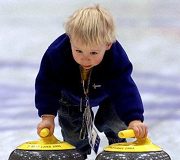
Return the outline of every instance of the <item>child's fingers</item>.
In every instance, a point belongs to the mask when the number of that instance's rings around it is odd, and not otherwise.
[[[140,132],[141,132],[139,128],[137,126],[133,126],[132,128],[134,131],[136,139],[137,138],[141,137],[140,136]]]
[[[132,122],[128,128],[130,128],[134,130],[135,136],[137,138],[146,138],[148,133],[148,131],[147,127],[144,123],[136,121],[135,121],[133,122]]]
[[[48,128],[44,125],[42,124],[44,123],[39,123],[37,127],[37,133],[40,137],[41,136],[40,133],[43,128]]]
[[[135,134],[136,138],[146,138],[147,136],[147,127],[144,125],[140,125],[136,126],[134,130],[135,130]]]
[[[48,121],[42,121],[38,124],[37,129],[37,134],[41,137],[40,131],[41,133],[42,129],[47,128],[49,129],[49,135],[47,136],[49,136],[53,135],[54,131],[54,123],[52,123]]]

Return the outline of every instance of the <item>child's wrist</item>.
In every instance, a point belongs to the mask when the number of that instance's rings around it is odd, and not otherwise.
[[[56,117],[53,115],[49,114],[45,114],[40,117],[43,119],[50,119],[48,118],[53,119]]]

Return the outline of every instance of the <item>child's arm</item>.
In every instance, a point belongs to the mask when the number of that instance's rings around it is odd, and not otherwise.
[[[48,128],[50,131],[49,136],[53,135],[55,126],[54,120],[55,116],[53,115],[42,115],[41,118],[42,119],[40,123],[38,124],[37,128],[37,132],[40,137],[40,131],[44,128]]]
[[[142,122],[138,120],[134,120],[130,122],[128,127],[129,129],[133,129],[135,133],[135,137],[138,138],[146,138],[148,133],[148,129],[146,125]]]

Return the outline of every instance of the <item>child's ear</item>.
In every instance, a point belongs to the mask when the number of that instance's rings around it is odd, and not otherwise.
[[[106,50],[109,50],[111,48],[112,44],[113,43],[110,43],[106,45]]]

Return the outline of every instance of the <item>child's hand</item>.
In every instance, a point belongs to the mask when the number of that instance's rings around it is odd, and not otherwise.
[[[146,138],[148,133],[148,129],[146,125],[140,121],[138,120],[133,120],[135,121],[131,121],[129,124],[128,129],[133,129],[135,133],[135,137],[138,138]]]
[[[54,131],[55,124],[54,121],[55,116],[51,115],[43,115],[42,117],[42,121],[38,124],[37,129],[37,133],[40,137],[40,133],[43,128],[48,128],[50,131],[48,136],[49,136],[53,135]]]

